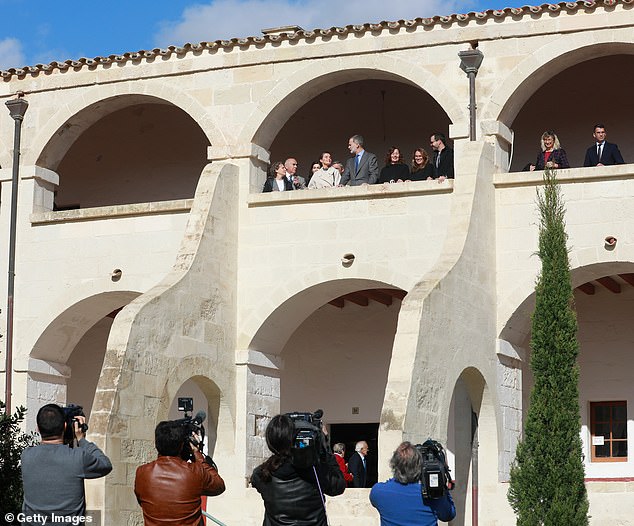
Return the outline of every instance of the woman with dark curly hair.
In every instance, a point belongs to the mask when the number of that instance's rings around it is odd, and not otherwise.
[[[308,468],[302,468],[294,466],[291,459],[291,452],[295,434],[294,422],[287,415],[278,415],[273,417],[266,430],[266,443],[273,455],[255,469],[251,478],[251,483],[262,496],[265,508],[263,526],[327,526],[324,495],[337,496],[345,491],[345,481],[337,463],[332,454],[324,453],[316,464]]]
[[[381,171],[378,183],[387,183],[402,182],[410,178],[409,170],[407,166],[404,162],[399,148],[393,145],[388,151],[385,158],[385,166]]]

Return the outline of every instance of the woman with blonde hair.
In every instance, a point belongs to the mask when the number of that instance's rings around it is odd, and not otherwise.
[[[561,146],[558,138],[554,131],[548,130],[543,133],[540,140],[541,150],[537,157],[536,163],[530,165],[530,171],[539,170],[543,170],[546,168],[558,169],[556,168],[568,168],[570,167],[565,150]]]

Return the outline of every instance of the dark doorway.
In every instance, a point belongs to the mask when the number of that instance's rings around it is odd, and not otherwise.
[[[355,446],[358,441],[366,441],[369,447],[369,451],[366,459],[367,471],[367,486],[370,487],[378,481],[378,432],[379,422],[375,423],[347,424],[330,424],[330,438],[331,446],[339,442],[344,443],[346,447],[345,460],[348,461],[351,455],[355,453]]]

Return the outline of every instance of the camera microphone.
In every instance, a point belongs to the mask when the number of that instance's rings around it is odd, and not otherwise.
[[[322,409],[318,409],[313,413],[313,417],[318,420],[322,420],[321,419],[323,416],[324,412]]]
[[[207,416],[206,412],[202,410],[199,410],[196,414],[193,419],[193,423],[197,425],[201,425],[205,420]]]

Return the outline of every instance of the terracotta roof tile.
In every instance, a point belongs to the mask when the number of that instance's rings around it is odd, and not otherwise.
[[[578,0],[570,2],[562,2],[554,4],[528,5],[521,7],[509,7],[498,10],[491,9],[483,11],[415,19],[348,25],[344,27],[333,27],[325,29],[304,30],[225,40],[219,40],[212,42],[187,43],[182,46],[172,46],[124,53],[120,55],[99,56],[92,58],[81,58],[77,60],[55,61],[45,64],[0,70],[0,77],[5,81],[15,77],[23,77],[30,74],[35,76],[40,72],[49,72],[55,69],[64,70],[78,70],[84,67],[96,67],[104,64],[133,62],[160,56],[182,56],[192,51],[212,50],[238,48],[243,49],[248,46],[280,42],[285,40],[294,41],[302,39],[313,39],[319,36],[344,35],[351,33],[360,33],[377,31],[385,28],[394,29],[401,27],[414,27],[420,25],[425,27],[444,26],[476,20],[501,19],[510,16],[514,18],[541,13],[545,11],[556,12],[562,11],[573,12],[581,10],[596,9],[601,7],[610,8],[618,4],[633,4],[634,0]]]

